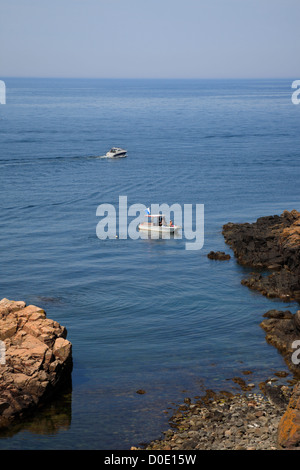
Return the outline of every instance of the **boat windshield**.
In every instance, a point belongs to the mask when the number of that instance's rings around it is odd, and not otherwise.
[[[153,219],[153,225],[164,226],[166,225],[166,221],[164,216],[158,216],[154,218]]]

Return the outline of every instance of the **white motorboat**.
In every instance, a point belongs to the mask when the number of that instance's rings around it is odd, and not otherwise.
[[[106,157],[111,158],[123,158],[127,156],[127,151],[123,149],[115,147],[113,147],[106,153]]]
[[[149,221],[141,223],[138,227],[140,231],[141,230],[149,232],[165,233],[174,234],[182,227],[176,225],[175,226],[171,220],[169,224],[166,221],[165,216],[162,214],[158,214],[152,215],[148,214],[144,216],[148,218],[148,220]]]

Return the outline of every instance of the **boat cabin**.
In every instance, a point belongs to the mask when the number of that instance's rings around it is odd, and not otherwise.
[[[159,227],[166,226],[172,226],[172,220],[168,225],[165,218],[165,215],[161,214],[157,214],[151,215],[147,214],[149,215],[144,216],[148,218],[148,222],[146,222],[148,225],[153,226],[161,226]]]

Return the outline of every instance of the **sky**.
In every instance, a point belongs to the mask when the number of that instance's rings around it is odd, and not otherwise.
[[[300,0],[0,0],[0,78],[13,77],[165,78],[300,78]]]

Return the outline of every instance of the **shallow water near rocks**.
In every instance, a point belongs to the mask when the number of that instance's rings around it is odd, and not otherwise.
[[[266,344],[264,333],[259,326],[263,313],[272,308],[297,310],[296,304],[267,299],[241,285],[241,280],[251,271],[236,264],[235,260],[217,261],[206,258],[210,251],[223,251],[232,254],[222,238],[222,225],[228,222],[251,222],[262,216],[299,208],[298,194],[300,141],[299,136],[299,109],[291,103],[291,80],[88,80],[6,79],[7,104],[0,107],[1,251],[1,296],[43,307],[49,317],[66,326],[73,349],[72,387],[32,419],[0,438],[0,449],[126,449],[158,437],[167,424],[172,409],[187,396],[198,395],[206,390],[240,389],[231,379],[250,369],[249,382],[257,383],[286,368],[282,358],[273,347]],[[138,203],[148,206],[154,203],[204,204],[204,245],[201,250],[187,251],[184,239],[156,240],[97,239],[97,206],[106,202],[117,207],[120,195],[127,196],[128,206]],[[115,145],[128,149],[128,157],[114,161],[98,158]]]

